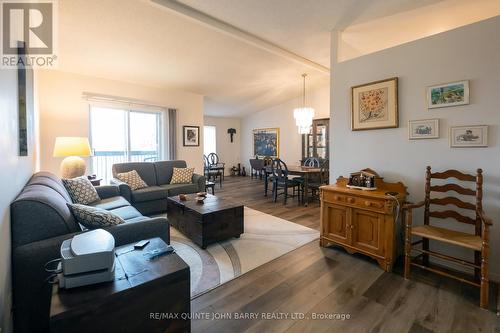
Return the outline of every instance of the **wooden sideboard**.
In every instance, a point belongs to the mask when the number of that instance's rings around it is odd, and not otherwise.
[[[392,268],[397,255],[397,245],[396,236],[399,230],[396,219],[397,211],[397,203],[395,199],[387,195],[386,192],[398,192],[394,197],[400,202],[399,210],[406,199],[406,187],[401,183],[386,183],[380,176],[375,179],[376,190],[370,190],[351,189],[346,186],[349,179],[339,176],[335,185],[321,186],[321,231],[320,246],[325,247],[331,245],[338,245],[344,247],[348,253],[358,252],[376,259],[381,268],[389,272]]]

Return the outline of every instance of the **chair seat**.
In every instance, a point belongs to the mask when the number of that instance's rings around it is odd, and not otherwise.
[[[418,236],[422,237],[452,244],[467,248],[474,250],[479,251],[481,250],[482,242],[481,237],[461,232],[443,228],[427,225],[418,226],[412,227],[411,232],[412,235]]]

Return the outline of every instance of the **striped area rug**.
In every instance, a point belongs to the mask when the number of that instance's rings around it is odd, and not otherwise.
[[[200,248],[179,232],[175,228],[171,227],[171,245],[175,248],[178,255],[190,266],[191,276],[191,294],[193,298],[202,294],[275,259],[291,251],[319,238],[319,232],[289,221],[245,207],[244,212],[244,221],[245,231],[240,238],[232,238],[225,241],[208,246],[206,250]]]

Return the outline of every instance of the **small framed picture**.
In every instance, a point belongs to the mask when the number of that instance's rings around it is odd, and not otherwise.
[[[183,126],[183,146],[198,146],[200,145],[199,140],[199,133],[200,129],[199,126]]]
[[[439,119],[425,119],[421,120],[409,120],[409,140],[418,139],[432,139],[439,138]]]
[[[450,147],[488,147],[488,125],[474,125],[472,126],[456,126],[450,128]]]
[[[463,105],[469,104],[469,80],[464,80],[466,81],[461,81],[437,85],[427,87],[427,103],[429,109],[434,108],[447,107]]]

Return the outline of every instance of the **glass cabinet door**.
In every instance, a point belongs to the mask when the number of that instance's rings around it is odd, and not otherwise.
[[[322,159],[327,159],[329,156],[329,118],[324,119],[319,119],[313,120],[313,125],[311,126],[311,130],[310,134],[303,135],[302,144],[302,152],[303,160],[309,157],[316,157]]]

